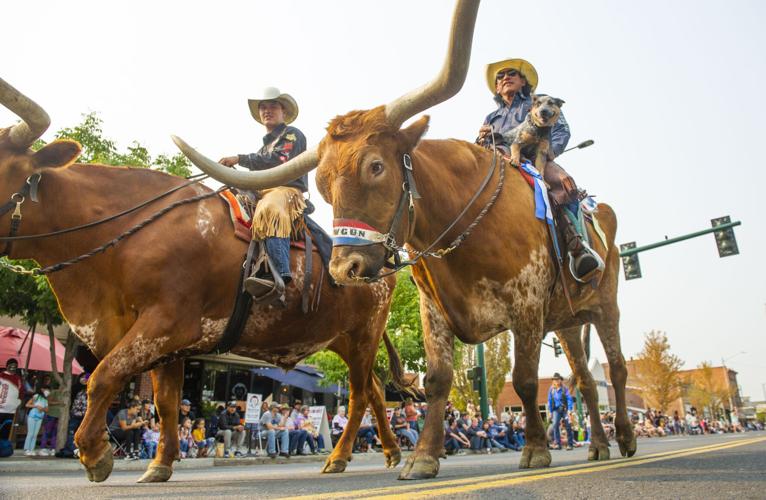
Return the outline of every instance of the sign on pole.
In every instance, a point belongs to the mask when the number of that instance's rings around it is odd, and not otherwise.
[[[309,409],[309,420],[313,426],[323,438],[326,450],[331,451],[333,448],[330,432],[329,424],[327,419],[326,408],[325,406],[311,406]]]
[[[245,424],[254,424],[259,422],[261,414],[262,395],[252,393],[248,393],[247,395],[245,415]]]

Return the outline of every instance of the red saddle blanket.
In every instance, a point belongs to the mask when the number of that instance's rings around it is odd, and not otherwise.
[[[243,241],[250,242],[252,238],[252,215],[246,205],[230,190],[220,192],[220,196],[228,206],[231,219],[233,223],[235,236]],[[305,249],[305,241],[292,239],[291,242],[291,247],[301,249]],[[315,247],[313,250],[317,251]]]

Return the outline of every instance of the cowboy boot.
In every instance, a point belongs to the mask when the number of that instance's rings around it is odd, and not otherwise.
[[[252,275],[245,279],[243,284],[245,289],[253,298],[256,303],[264,305],[277,304],[284,306],[285,283],[282,277],[279,273],[273,273],[274,267],[271,258],[265,250],[265,246],[260,246],[259,251],[260,255],[253,268],[256,273],[263,262],[266,272],[260,276]]]
[[[569,263],[570,272],[575,279],[580,282],[585,283],[589,282],[596,274],[604,269],[604,264],[601,258],[587,246],[582,237],[577,231],[571,219],[559,209],[557,216],[558,223],[564,238],[569,257]]]

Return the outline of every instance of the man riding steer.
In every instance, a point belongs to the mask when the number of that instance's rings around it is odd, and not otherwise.
[[[559,114],[558,120],[550,130],[548,161],[542,174],[549,187],[549,193],[556,222],[562,233],[572,261],[570,268],[575,279],[585,282],[589,281],[604,265],[600,258],[591,250],[575,228],[574,223],[564,211],[569,211],[572,217],[576,217],[579,209],[578,189],[572,177],[561,167],[551,160],[563,152],[570,137],[569,127],[563,115]],[[533,104],[533,95],[538,83],[537,71],[528,61],[521,59],[509,59],[489,64],[486,71],[487,83],[494,96],[498,108],[487,116],[479,132],[477,143],[491,146],[493,141],[489,134],[494,134],[494,143],[503,150],[508,147],[507,138],[510,131],[524,121]]]
[[[300,218],[306,206],[302,193],[308,191],[308,175],[303,176],[282,186],[251,193],[253,204],[257,200],[252,222],[252,236],[255,241],[263,241],[273,269],[245,279],[245,289],[258,301],[270,302],[279,300],[283,296],[285,285],[292,280],[290,269],[290,239],[294,222]],[[291,96],[273,87],[266,87],[261,98],[248,100],[250,111],[255,120],[265,126],[267,133],[263,138],[263,145],[258,152],[221,158],[218,162],[230,168],[238,164],[250,170],[266,170],[281,164],[306,150],[306,138],[297,128],[289,126],[298,116],[298,105]]]

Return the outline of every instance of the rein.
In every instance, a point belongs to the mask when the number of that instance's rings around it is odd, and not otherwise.
[[[359,221],[352,221],[345,219],[339,219],[340,224],[354,224],[357,228],[361,227],[370,230],[371,237],[367,237],[367,233],[363,229],[360,238],[352,239],[351,246],[362,246],[380,243],[387,249],[387,265],[391,270],[371,278],[356,277],[359,281],[374,282],[397,272],[406,267],[414,265],[423,257],[430,257],[441,258],[458,248],[472,232],[494,204],[502,189],[504,182],[505,170],[502,165],[499,172],[498,183],[491,197],[473,221],[447,246],[438,250],[432,251],[436,244],[444,238],[466,214],[486,188],[494,174],[497,164],[497,151],[493,146],[493,153],[490,169],[477,190],[467,204],[451,223],[423,250],[417,251],[411,251],[397,243],[394,235],[401,222],[405,205],[409,206],[408,215],[409,229],[412,233],[412,223],[414,219],[414,199],[421,198],[416,188],[413,173],[411,159],[408,154],[404,153],[402,164],[404,180],[402,187],[403,191],[395,214],[388,232],[384,234],[378,233],[370,226]],[[401,261],[400,252],[405,252],[416,255],[411,260]],[[392,255],[394,259],[394,265],[388,263]],[[341,230],[350,227],[341,225]],[[371,243],[360,243],[366,240]],[[336,228],[335,234],[339,233]]]
[[[14,241],[46,238],[74,232],[97,226],[112,221],[136,211],[179,190],[192,184],[198,183],[209,176],[202,174],[189,177],[188,181],[131,208],[100,220],[52,232],[34,235],[16,236],[22,219],[21,212],[21,206],[25,200],[28,192],[32,201],[37,202],[37,186],[41,179],[41,173],[36,173],[26,179],[25,183],[19,191],[11,196],[11,200],[0,207],[0,217],[9,211],[15,205],[15,209],[12,215],[11,229],[8,237],[0,237],[0,241],[7,241],[6,246],[1,256],[8,256]],[[27,269],[23,266],[11,264],[4,259],[0,260],[0,266],[19,274],[38,275],[46,275],[61,270],[105,251],[125,238],[130,236],[175,208],[179,206],[195,202],[215,196],[227,188],[224,186],[215,191],[177,201],[158,211],[106,243],[93,249],[87,253],[60,263],[42,268]]]

